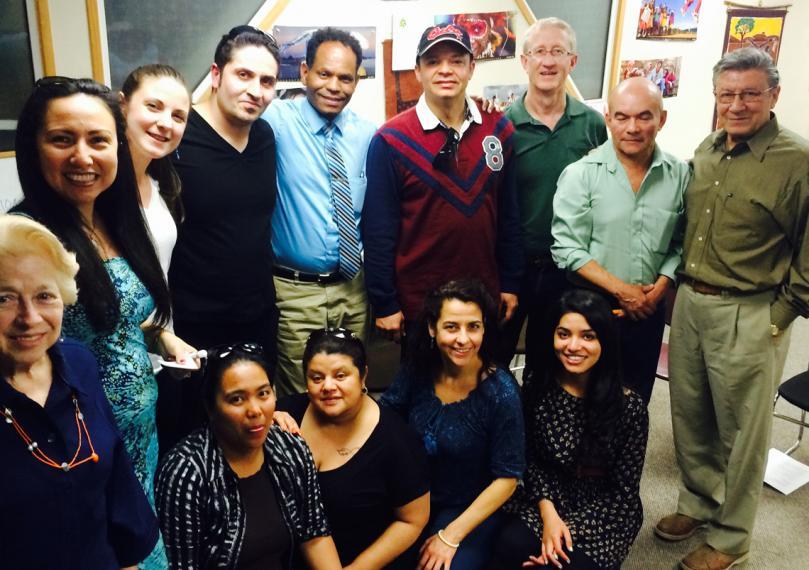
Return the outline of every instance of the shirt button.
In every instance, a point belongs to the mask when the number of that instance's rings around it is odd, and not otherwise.
[[[49,443],[53,443],[56,441],[56,437],[54,433],[49,433],[47,437],[47,442]]]
[[[729,155],[727,157],[726,155],[726,160],[731,160],[732,157]]]
[[[710,213],[711,210],[710,209],[706,209],[706,213]]]
[[[703,240],[702,236],[699,236],[698,239],[698,241],[702,241]]]
[[[694,265],[696,264],[692,263],[691,262],[690,267],[694,268],[696,266]]]

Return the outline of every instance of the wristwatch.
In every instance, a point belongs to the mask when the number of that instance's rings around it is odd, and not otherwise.
[[[782,332],[780,328],[775,324],[770,324],[770,329],[772,337],[776,337]]]

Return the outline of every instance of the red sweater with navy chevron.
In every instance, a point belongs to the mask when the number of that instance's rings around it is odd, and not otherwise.
[[[514,174],[511,165],[513,125],[500,113],[482,113],[482,124],[472,122],[461,138],[453,161],[437,170],[432,163],[446,139],[446,131],[441,128],[424,131],[414,107],[386,122],[372,139],[367,158],[367,187],[362,217],[366,286],[376,317],[384,317],[402,310],[407,321],[417,318],[427,292],[451,279],[474,277],[481,279],[496,300],[502,292],[517,293],[523,264]]]

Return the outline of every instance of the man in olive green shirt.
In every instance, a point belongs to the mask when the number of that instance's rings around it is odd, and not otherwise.
[[[783,364],[777,354],[785,340],[783,332],[797,316],[809,316],[809,142],[780,126],[772,112],[780,92],[778,71],[767,54],[752,47],[727,53],[715,66],[713,80],[718,115],[724,127],[703,140],[693,158],[693,177],[687,191],[687,222],[680,287],[675,305],[670,340],[670,388],[674,442],[682,479],[676,513],[663,518],[654,531],[666,540],[682,540],[707,526],[705,541],[681,561],[681,568],[726,569],[747,559],[769,444],[773,400]]]
[[[527,316],[526,352],[529,358],[538,351],[533,325],[539,326],[546,307],[557,299],[568,285],[564,272],[555,267],[550,255],[551,237],[552,204],[558,177],[566,166],[578,160],[607,139],[603,116],[566,94],[566,80],[577,62],[575,31],[565,22],[557,18],[545,18],[537,21],[526,32],[521,60],[528,79],[528,91],[507,110],[506,115],[514,125],[513,145],[524,252],[526,256],[525,272],[519,295],[519,304],[513,317],[504,325],[498,357],[501,362],[508,363],[513,356],[520,333]]]
[[[674,279],[681,257],[681,220],[689,171],[687,164],[660,149],[654,141],[666,118],[661,92],[650,80],[638,77],[625,80],[610,93],[606,122],[613,138],[568,168],[560,176],[554,203],[552,256],[558,266],[570,272],[573,281],[602,292],[624,315],[619,322],[624,385],[633,389],[648,403],[651,397],[665,325],[665,296]]]

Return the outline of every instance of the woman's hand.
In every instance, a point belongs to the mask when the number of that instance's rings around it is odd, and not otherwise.
[[[421,557],[418,566],[418,570],[449,570],[452,558],[458,549],[449,546],[439,539],[438,535],[434,534],[425,541],[420,550]]]
[[[540,502],[540,510],[543,522],[543,526],[542,547],[540,559],[542,559],[558,568],[563,568],[560,558],[569,564],[570,560],[565,550],[572,551],[572,538],[569,530],[565,522],[561,519],[550,501],[544,500]]]
[[[299,427],[297,423],[291,415],[286,412],[280,411],[275,411],[273,414],[273,422],[280,427],[282,431],[290,433],[294,435],[301,435]]]
[[[164,360],[171,361],[175,361],[180,364],[186,364],[197,351],[194,347],[188,344],[168,330],[164,329],[158,333],[156,338],[157,350]],[[170,373],[177,378],[185,378],[190,376],[190,371],[186,369],[177,369],[171,368]],[[194,355],[193,360],[198,369],[200,365],[199,358]]]

